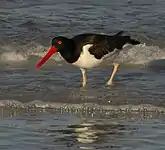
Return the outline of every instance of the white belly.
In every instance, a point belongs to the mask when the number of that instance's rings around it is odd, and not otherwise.
[[[93,46],[92,44],[88,44],[83,47],[83,51],[80,56],[78,60],[74,63],[72,64],[74,65],[81,68],[90,68],[94,67],[98,65],[102,62],[102,59],[97,59],[93,56],[95,55],[90,54],[88,50],[91,46]]]

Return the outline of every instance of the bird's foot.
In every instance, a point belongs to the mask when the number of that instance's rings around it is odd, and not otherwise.
[[[109,81],[108,80],[107,85],[111,86],[115,84],[111,81]]]
[[[86,82],[82,82],[82,87],[85,87],[86,86]]]
[[[113,64],[116,69],[117,70],[119,66],[119,64],[117,63],[113,63]]]

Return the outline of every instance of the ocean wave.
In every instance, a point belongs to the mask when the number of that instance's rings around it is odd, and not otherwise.
[[[118,55],[117,60],[121,63],[138,64],[147,64],[155,60],[164,59],[165,59],[165,49],[162,49],[157,46],[147,46],[144,42],[144,44],[137,45],[127,50],[123,51]]]
[[[134,105],[130,104],[122,105],[102,105],[91,103],[74,104],[68,103],[47,102],[36,100],[26,103],[23,103],[19,101],[15,100],[0,100],[0,107],[13,108],[25,108],[25,109],[29,108],[33,108],[50,109],[62,109],[69,112],[72,111],[84,111],[95,112],[99,111],[100,112],[104,111],[109,112],[113,111],[116,112],[152,112],[161,113],[165,113],[165,108],[163,107],[156,106],[149,104],[144,104]]]
[[[124,64],[148,64],[154,61],[159,60],[165,59],[165,49],[163,48],[159,48],[158,46],[154,46],[154,45],[149,46],[144,43],[144,44],[137,45],[130,48],[126,48],[126,49],[121,51],[117,57],[115,59],[116,62]],[[31,43],[24,46],[17,46],[19,47],[11,46],[4,46],[0,47],[1,51],[0,60],[0,62],[8,61],[9,62],[13,62],[13,61],[17,62],[28,61],[26,60],[30,61],[32,57],[38,58],[38,59],[42,57],[46,54],[48,47],[46,47],[40,44],[35,43]],[[64,61],[64,60],[60,54],[58,53],[49,59],[55,61],[56,63]],[[108,64],[110,64],[112,62],[110,56],[106,62]]]
[[[27,61],[28,59],[28,57],[27,56],[20,53],[14,52],[3,52],[0,56],[0,60],[3,62],[8,62],[12,61],[12,62]]]

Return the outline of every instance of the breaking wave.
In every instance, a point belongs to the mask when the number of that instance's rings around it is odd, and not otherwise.
[[[119,55],[115,58],[117,62],[125,64],[147,64],[151,62],[156,60],[160,60],[165,59],[165,48],[160,48],[157,46],[152,46],[154,45],[148,46],[144,43],[144,44],[137,45],[128,49],[121,51]],[[42,45],[35,43],[30,43],[30,44],[22,46],[1,46],[0,51],[1,53],[0,58],[0,62],[15,62],[30,61],[32,57],[34,59],[38,59],[44,56],[48,48]],[[64,60],[61,55],[57,53],[49,60],[52,60],[56,62],[56,63],[61,62],[65,61]],[[112,59],[110,58],[109,58],[108,61]]]
[[[121,51],[121,52],[118,57],[117,60],[118,60],[123,63],[138,64],[146,64],[151,62],[152,61],[161,59],[165,59],[165,49],[161,49],[157,46],[148,46],[145,44],[139,44],[141,45],[137,45],[130,49],[126,51]]]
[[[9,61],[19,62],[20,61],[24,61],[28,60],[28,57],[25,55],[20,54],[22,53],[10,52],[3,52],[0,57],[0,60],[4,62]]]
[[[165,113],[165,108],[163,107],[156,106],[149,104],[144,104],[134,105],[130,104],[122,105],[102,105],[91,103],[73,104],[68,103],[46,102],[38,100],[35,100],[27,103],[23,103],[19,101],[15,100],[1,100],[0,103],[0,107],[11,108],[23,108],[27,109],[28,108],[34,108],[49,109],[64,110],[70,112],[82,111],[97,112],[107,112],[107,113],[112,111],[115,112],[146,112],[161,113]]]

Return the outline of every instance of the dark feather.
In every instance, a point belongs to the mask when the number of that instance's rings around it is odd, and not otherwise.
[[[118,53],[121,49],[122,51],[123,46],[128,43],[129,44],[135,45],[140,44],[140,42],[136,40],[130,38],[132,37],[128,36],[123,36],[121,35],[125,32],[121,31],[116,34],[111,36],[107,35],[99,34],[81,34],[77,36],[76,36],[72,39],[75,43],[76,47],[76,49],[82,49],[83,46],[89,44],[93,44],[93,45],[89,50],[89,52],[95,56],[95,58],[100,59],[105,55],[109,53],[114,51],[115,49],[119,50]]]
[[[116,49],[119,51],[115,51],[119,53],[123,48],[124,45],[126,44],[130,44],[135,45],[140,44],[140,42],[136,40],[130,38],[132,37],[128,36],[124,36],[120,35],[124,32],[119,32],[119,33],[113,36],[104,36],[104,38],[99,41],[95,40],[97,41],[95,45],[89,49],[89,52],[95,56],[95,58],[100,59],[107,54],[114,51]]]

